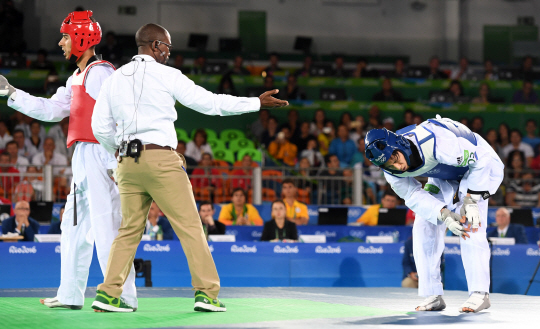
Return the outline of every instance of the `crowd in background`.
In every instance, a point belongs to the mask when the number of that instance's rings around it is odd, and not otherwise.
[[[0,195],[5,203],[10,202],[42,200],[44,189],[43,177],[37,174],[43,173],[43,165],[53,165],[54,187],[58,197],[57,201],[65,200],[69,191],[69,177],[71,173],[69,166],[72,154],[73,148],[68,149],[66,143],[69,124],[69,118],[65,119],[47,129],[39,122],[17,111],[7,120],[0,120],[0,172],[3,174],[0,181]]]

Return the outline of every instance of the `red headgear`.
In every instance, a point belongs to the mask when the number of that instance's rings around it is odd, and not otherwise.
[[[69,14],[62,23],[60,31],[62,33],[69,34],[71,39],[71,56],[75,56],[77,61],[83,53],[92,46],[99,44],[101,40],[102,32],[100,26],[97,22],[93,22],[90,18],[92,15],[92,11],[88,10],[86,11],[76,11]]]

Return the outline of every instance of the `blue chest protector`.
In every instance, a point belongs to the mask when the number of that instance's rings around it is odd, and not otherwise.
[[[419,147],[419,152],[422,159],[422,165],[412,171],[407,171],[400,174],[394,174],[386,172],[397,177],[429,177],[450,180],[460,180],[469,169],[467,166],[463,167],[452,166],[439,163],[436,157],[436,139],[435,134],[424,125],[417,126],[411,125],[395,132],[410,139],[416,139],[416,143]],[[474,145],[478,145],[474,133],[464,126],[459,123],[445,122],[443,123],[437,120],[432,119],[428,119],[428,122],[432,123],[448,130],[458,137],[465,138]]]

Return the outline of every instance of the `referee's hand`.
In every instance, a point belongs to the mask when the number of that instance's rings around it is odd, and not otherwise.
[[[290,104],[286,101],[278,99],[272,96],[276,94],[280,91],[278,89],[274,89],[266,92],[259,96],[259,97],[261,104],[261,108],[268,108],[283,107],[288,105]]]

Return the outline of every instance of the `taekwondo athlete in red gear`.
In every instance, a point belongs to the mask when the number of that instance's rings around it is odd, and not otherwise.
[[[92,10],[71,12],[63,22],[60,29],[62,36],[59,46],[63,49],[66,59],[77,63],[78,68],[68,80],[65,87],[60,87],[50,99],[35,97],[10,85],[5,77],[0,75],[0,96],[8,96],[8,106],[38,120],[49,122],[58,122],[69,115],[70,119],[67,141],[67,147],[75,147],[72,160],[73,182],[68,196],[62,223],[61,252],[61,282],[56,297],[41,300],[42,304],[52,308],[59,307],[74,309],[81,309],[84,303],[84,296],[95,241],[100,266],[104,275],[106,269],[110,248],[120,226],[122,220],[118,188],[109,176],[108,169],[116,169],[117,163],[115,157],[107,152],[95,139],[91,126],[93,108],[103,82],[116,70],[111,63],[101,60],[95,53],[95,46],[100,43],[102,32],[100,26],[92,17]],[[133,264],[121,297],[133,307],[137,308],[135,281]]]

